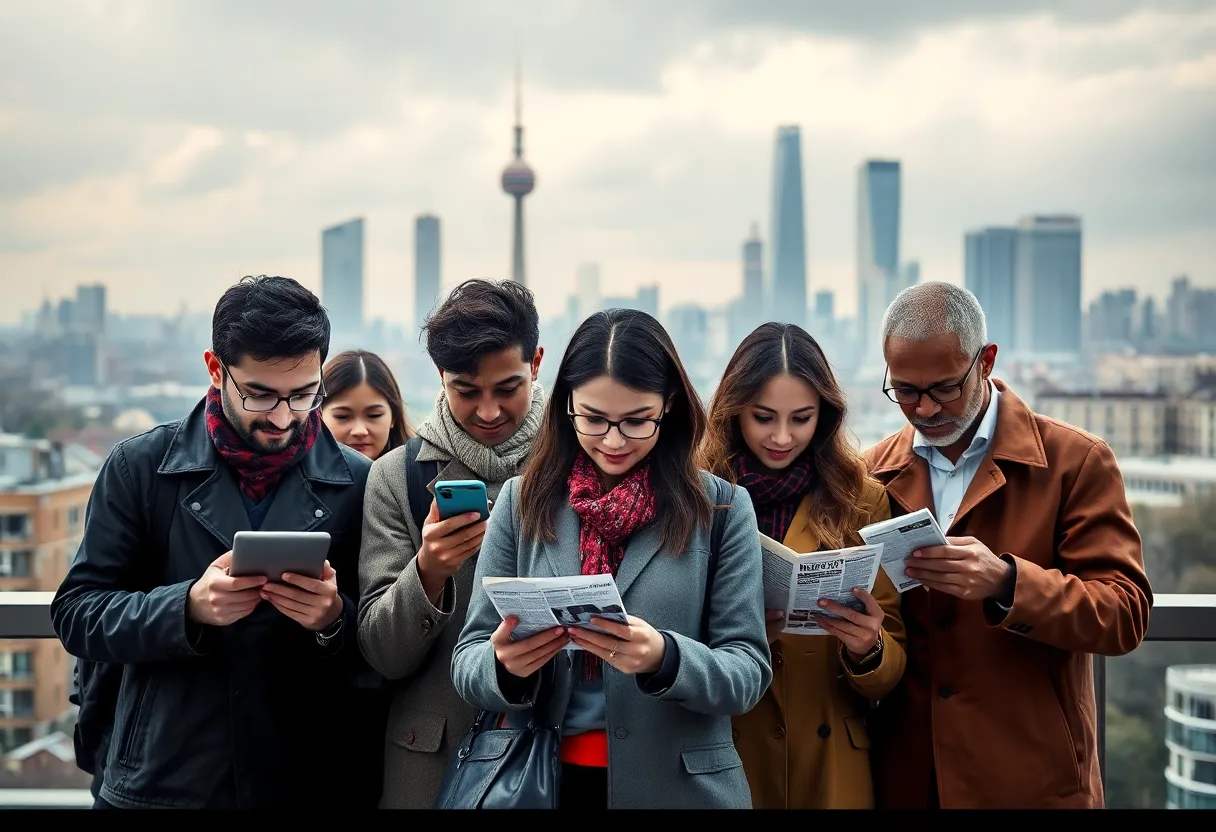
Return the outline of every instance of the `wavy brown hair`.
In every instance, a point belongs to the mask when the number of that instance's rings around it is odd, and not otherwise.
[[[811,504],[807,530],[821,541],[821,547],[829,549],[862,544],[856,531],[868,522],[861,500],[868,477],[861,455],[848,443],[843,427],[846,413],[844,395],[819,344],[808,333],[796,325],[767,322],[757,328],[737,348],[710,403],[707,431],[698,452],[701,467],[736,484],[736,459],[748,450],[738,423],[772,379],[785,373],[810,385],[820,396],[819,418],[810,445],[803,453],[811,454],[815,474],[810,491]]]
[[[628,309],[614,309],[594,313],[581,324],[572,337],[562,359],[526,469],[521,477],[519,498],[522,536],[534,541],[556,540],[556,515],[567,499],[568,479],[581,448],[568,413],[572,391],[604,375],[635,391],[661,394],[670,405],[661,422],[658,440],[648,455],[662,547],[665,551],[682,552],[696,528],[710,525],[711,505],[695,462],[696,449],[704,434],[706,421],[704,409],[688,377],[669,336],[658,321],[644,312]]]

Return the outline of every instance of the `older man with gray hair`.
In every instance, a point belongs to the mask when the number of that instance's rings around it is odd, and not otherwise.
[[[886,486],[894,517],[929,508],[947,536],[948,545],[922,549],[909,558],[906,572],[922,584],[902,596],[908,659],[903,684],[879,707],[876,785],[880,806],[907,808],[1100,808],[1104,801],[1098,757],[1091,654],[1123,655],[1139,646],[1147,627],[1152,595],[1118,467],[1110,448],[1096,436],[1032,412],[1004,383],[991,377],[999,347],[988,342],[984,312],[973,293],[951,283],[926,282],[901,291],[884,315],[882,345],[888,368],[883,393],[901,408],[909,424],[865,454],[870,473]]]

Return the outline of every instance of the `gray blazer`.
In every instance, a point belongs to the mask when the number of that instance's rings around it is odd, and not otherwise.
[[[360,593],[358,635],[360,650],[370,665],[389,680],[393,691],[384,745],[384,783],[380,808],[432,808],[454,751],[472,723],[477,711],[458,697],[450,681],[450,660],[471,595],[476,556],[468,559],[446,585],[439,609],[432,604],[422,587],[415,554],[421,546],[421,533],[414,523],[408,498],[403,446],[373,462],[364,499],[363,535],[359,561]],[[474,472],[426,441],[418,453],[419,462],[437,461],[437,476],[427,487],[433,493],[434,483],[441,480],[480,479]],[[494,500],[502,484],[486,483],[488,496]]]
[[[604,665],[609,764],[609,808],[751,808],[751,795],[732,737],[731,716],[749,711],[760,700],[772,677],[763,613],[762,560],[755,515],[748,492],[736,487],[724,532],[711,598],[708,644],[702,643],[700,633],[711,529],[697,531],[684,552],[660,552],[658,524],[653,524],[631,538],[616,580],[627,612],[672,635],[679,649],[679,669],[674,685],[654,697],[643,693],[634,678]],[[498,712],[522,709],[527,705],[508,701],[498,685],[494,650],[488,640],[501,621],[481,587],[482,577],[579,575],[578,546],[580,523],[575,511],[564,505],[556,521],[557,542],[539,543],[520,539],[516,477],[505,484],[484,538],[466,621],[452,659],[452,678],[459,695],[479,707]],[[556,658],[559,672],[572,673],[570,659],[564,652]],[[716,493],[712,475],[702,473],[707,495]]]

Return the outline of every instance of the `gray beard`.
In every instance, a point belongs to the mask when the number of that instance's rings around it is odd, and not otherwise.
[[[912,423],[916,427],[934,427],[946,424],[952,424],[955,429],[948,434],[938,437],[931,437],[921,434],[925,441],[932,446],[940,448],[949,446],[959,441],[962,437],[978,418],[983,406],[984,393],[987,381],[975,388],[975,393],[968,403],[963,415],[957,418],[945,417],[943,413],[932,419]]]

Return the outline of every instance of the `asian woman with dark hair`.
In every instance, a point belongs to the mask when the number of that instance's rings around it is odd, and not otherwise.
[[[527,709],[537,694],[543,668],[553,662],[553,677],[570,681],[562,720],[559,808],[750,808],[750,792],[731,735],[731,716],[748,711],[759,699],[772,677],[764,631],[761,558],[752,503],[744,490],[734,488],[730,507],[715,508],[719,480],[696,467],[694,455],[704,429],[705,414],[667,333],[653,317],[635,310],[614,309],[592,315],[576,330],[559,368],[530,464],[521,477],[508,481],[492,511],[479,558],[468,617],[453,657],[453,680],[461,696],[478,707],[499,712]],[[502,621],[480,583],[490,576],[551,576],[612,574],[628,614],[628,625],[592,617],[605,634],[569,623],[513,642],[514,617]],[[713,511],[727,511],[714,574],[709,575]],[[702,630],[704,601],[709,601],[706,632]]]

